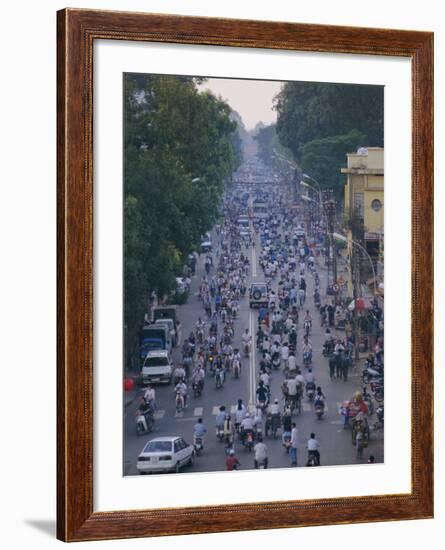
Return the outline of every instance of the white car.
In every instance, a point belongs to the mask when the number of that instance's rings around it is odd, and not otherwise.
[[[170,356],[168,350],[153,350],[148,352],[143,364],[141,372],[142,380],[142,384],[146,384],[158,382],[164,382],[171,385],[172,380],[173,364]]]
[[[145,446],[138,457],[137,464],[137,469],[140,474],[152,473],[173,472],[179,473],[180,469],[186,465],[192,465],[195,453],[194,446],[189,444],[180,436],[169,437],[161,437],[150,440]]]

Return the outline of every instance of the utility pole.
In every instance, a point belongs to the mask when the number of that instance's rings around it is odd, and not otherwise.
[[[329,189],[329,200],[327,204],[327,216],[329,225],[330,241],[332,252],[332,262],[333,280],[334,284],[337,283],[337,262],[335,242],[333,234],[334,232],[334,225],[335,221],[336,209],[335,201],[333,197],[333,191]]]
[[[359,256],[352,242],[350,244],[350,265],[352,282],[354,307],[353,312],[353,325],[354,347],[354,357],[355,365],[358,365],[359,357],[358,326],[357,305],[357,301],[359,293],[358,291],[360,272]],[[349,192],[349,220],[351,241],[354,241],[356,237],[354,230],[356,222],[356,214],[354,206],[354,198],[352,181],[348,180]]]

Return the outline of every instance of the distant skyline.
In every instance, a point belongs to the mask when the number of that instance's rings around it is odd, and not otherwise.
[[[239,113],[247,130],[253,129],[256,125],[260,121],[267,125],[271,124],[276,122],[276,111],[272,110],[274,96],[281,90],[283,82],[239,79],[210,78],[198,87],[202,90],[209,90],[217,96],[221,96],[233,109]]]

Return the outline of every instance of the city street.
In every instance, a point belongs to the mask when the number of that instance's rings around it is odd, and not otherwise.
[[[221,405],[225,405],[228,412],[234,413],[239,398],[253,412],[259,372],[259,352],[253,344],[249,358],[242,355],[241,377],[235,380],[230,371],[222,388],[216,389],[214,378],[207,369],[204,391],[200,397],[194,398],[189,384],[187,407],[180,413],[176,412],[173,385],[156,385],[156,406],[154,430],[145,436],[136,436],[135,419],[142,388],[133,401],[124,411],[124,475],[137,475],[137,457],[148,440],[163,436],[181,436],[189,443],[193,443],[193,428],[198,418],[202,418],[207,431],[204,441],[204,450],[200,456],[196,456],[191,466],[184,468],[183,472],[199,472],[220,471],[225,469],[225,446],[215,437],[215,417]],[[307,285],[305,305],[300,310],[297,350],[297,364],[302,364],[301,346],[303,329],[303,315],[308,308],[313,320],[311,338],[313,349],[312,367],[317,386],[321,386],[326,397],[325,414],[321,420],[317,419],[313,405],[305,395],[302,399],[302,413],[292,415],[299,432],[298,467],[305,466],[307,457],[306,442],[311,432],[315,433],[320,445],[321,465],[337,465],[366,463],[371,453],[377,462],[383,462],[383,431],[371,431],[369,443],[361,459],[357,459],[355,446],[351,442],[351,430],[343,428],[343,418],[339,413],[341,402],[352,399],[353,393],[361,388],[361,366],[351,369],[347,383],[339,379],[330,380],[329,374],[328,359],[321,354],[325,336],[320,321],[320,314],[313,302],[314,280],[308,269],[305,276]],[[195,274],[192,278],[189,297],[186,304],[178,306],[177,312],[181,325],[181,339],[173,352],[174,365],[182,361],[181,343],[194,329],[199,317],[206,318],[199,294],[200,281],[205,273],[204,265],[205,255],[201,254],[197,262]],[[254,343],[258,325],[258,309],[249,308],[248,292],[245,297],[241,297],[239,314],[235,322],[235,333],[233,347],[242,350],[241,334],[248,328]],[[290,457],[282,446],[280,430],[277,438],[265,437],[264,441],[268,448],[269,468],[290,468]],[[264,282],[264,276],[258,256],[261,249],[259,237],[252,230],[255,240],[255,246],[243,247],[242,251],[249,258],[251,269],[246,280],[248,288],[252,282]],[[284,404],[281,388],[284,378],[282,367],[271,372],[271,402],[279,398],[281,411]],[[253,469],[253,454],[246,451],[236,438],[234,447],[242,469]],[[328,283],[324,257],[316,257],[316,269],[319,275],[322,302],[326,301],[325,293]],[[345,338],[345,332],[332,329],[333,337]],[[272,281],[272,288],[277,292],[278,277]],[[376,419],[370,415],[369,424],[373,425]],[[212,238],[218,239],[213,231]],[[302,368],[304,376],[307,369]]]

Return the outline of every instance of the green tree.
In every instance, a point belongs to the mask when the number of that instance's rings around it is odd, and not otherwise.
[[[218,206],[226,182],[239,161],[235,148],[237,124],[230,119],[231,110],[228,105],[208,92],[199,93],[194,78],[167,76],[126,74],[124,80],[124,99],[125,103],[124,122],[124,271],[125,319],[128,338],[135,340],[148,304],[148,298],[153,289],[161,298],[175,287],[175,277],[180,273],[188,254],[199,245],[201,235],[212,227],[218,215]]]
[[[337,199],[342,200],[343,196],[344,175],[341,174],[341,168],[347,166],[347,153],[354,151],[361,145],[367,142],[367,136],[361,132],[355,129],[344,135],[338,135],[311,141],[301,147],[301,168],[303,172],[309,174],[320,183],[323,188],[332,188],[336,195]]]
[[[346,134],[355,128],[367,136],[367,142],[361,145],[374,146],[383,146],[384,142],[383,133],[383,86],[302,82],[290,82],[285,84],[280,92],[275,98],[274,107],[277,111],[277,133],[282,144],[290,149],[297,163],[302,159],[302,145],[314,140]]]

